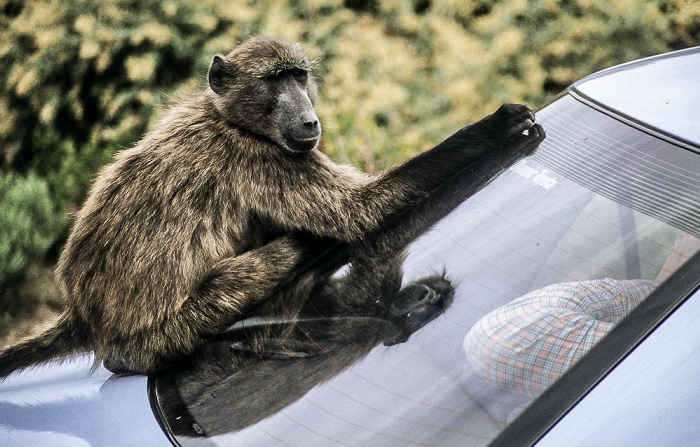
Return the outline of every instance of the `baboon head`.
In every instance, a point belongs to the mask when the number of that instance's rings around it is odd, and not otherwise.
[[[281,147],[292,152],[304,152],[314,149],[320,140],[321,126],[314,109],[317,96],[317,87],[312,73],[313,63],[298,44],[293,45],[276,39],[256,37],[245,42],[226,55],[215,55],[209,71],[209,84],[215,95],[215,105],[221,115],[229,124],[268,138]]]

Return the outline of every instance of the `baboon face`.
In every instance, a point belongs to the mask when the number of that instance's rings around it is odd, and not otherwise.
[[[321,126],[314,109],[317,93],[317,87],[311,70],[313,65],[299,45],[293,45],[270,38],[254,38],[241,45],[225,56],[219,55],[215,56],[209,72],[209,85],[216,95],[215,106],[228,123],[268,138],[281,147],[292,152],[304,152],[314,149],[320,140]]]

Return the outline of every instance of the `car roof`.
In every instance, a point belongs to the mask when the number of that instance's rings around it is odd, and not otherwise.
[[[572,85],[568,91],[573,95],[582,98],[607,111],[632,121],[643,126],[696,146],[700,146],[700,127],[697,117],[697,109],[700,102],[700,46],[682,50],[642,59],[607,69],[586,77]]]

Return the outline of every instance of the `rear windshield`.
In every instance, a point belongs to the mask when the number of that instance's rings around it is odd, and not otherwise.
[[[229,334],[211,342],[191,363],[151,379],[154,403],[165,427],[181,445],[312,446],[418,445],[425,446],[478,446],[485,445],[643,300],[700,248],[700,155],[657,139],[565,96],[536,114],[548,135],[535,154],[516,163],[411,244],[403,266],[403,285],[420,285],[409,290],[429,311],[434,305],[430,298],[440,293],[440,283],[419,282],[426,277],[449,279],[455,293],[433,317],[414,320],[416,332],[387,340],[395,325],[381,317],[354,314],[350,297],[337,296],[349,312],[288,322],[273,315],[238,324]],[[291,324],[303,343],[278,338],[256,354],[246,349],[244,332],[267,325],[280,335]],[[334,275],[340,279],[349,273],[346,266]],[[325,338],[328,333],[336,334],[332,341]]]

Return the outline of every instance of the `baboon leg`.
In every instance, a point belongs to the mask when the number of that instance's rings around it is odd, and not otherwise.
[[[210,336],[220,333],[237,318],[241,317],[251,308],[298,279],[295,270],[299,268],[304,256],[303,250],[291,238],[280,238],[264,246],[239,255],[221,260],[210,270],[200,284],[196,292],[189,297],[178,311],[178,315],[188,328],[203,336]]]
[[[313,268],[296,276],[294,280],[287,283],[273,294],[275,295],[267,300],[263,300],[259,305],[245,315],[257,319],[258,323],[252,327],[248,327],[240,333],[247,342],[243,344],[256,351],[257,355],[265,356],[274,355],[274,351],[279,349],[274,347],[281,338],[290,343],[291,334],[297,330],[295,322],[300,315],[302,309],[311,297],[320,293],[328,279],[329,274],[319,275],[317,270]]]
[[[391,337],[397,331],[384,328],[393,324],[383,316],[391,310],[388,305],[379,303],[390,302],[400,289],[402,276],[402,256],[394,255],[390,261],[376,262],[352,261],[349,271],[340,277],[330,276],[340,265],[330,271],[326,271],[327,264],[314,266],[277,291],[272,299],[265,300],[247,314],[248,323],[232,329],[241,340],[233,346],[235,351],[242,354],[249,354],[267,358],[286,357],[300,357],[320,354],[318,343],[328,341],[328,337],[335,339],[348,337],[370,348],[378,342]],[[358,327],[365,336],[357,337]],[[321,334],[319,339],[307,332]]]
[[[347,273],[339,278],[333,278],[320,290],[312,294],[304,311],[305,315],[320,317],[330,320],[330,337],[340,341],[349,341],[368,350],[382,341],[388,346],[406,341],[411,334],[444,312],[451,303],[454,293],[454,289],[450,281],[441,274],[421,278],[402,287],[402,270],[403,254],[390,253],[384,259],[359,257],[351,261],[351,266]],[[337,321],[333,322],[335,317],[342,317]]]
[[[329,290],[335,300],[347,310],[354,308],[361,309],[369,304],[373,305],[378,304],[393,296],[400,290],[403,276],[402,266],[404,258],[403,251],[394,252],[390,251],[382,254],[370,253],[365,253],[353,256],[347,274],[331,282]]]
[[[105,367],[114,373],[148,373],[159,367],[163,367],[178,358],[195,350],[205,339],[223,332],[227,327],[254,305],[274,294],[288,283],[295,280],[295,271],[299,266],[304,256],[304,252],[291,238],[279,238],[262,247],[220,261],[211,268],[194,292],[184,300],[181,306],[169,315],[160,328],[157,339],[151,344],[151,355],[142,358],[138,353],[123,353],[108,356],[104,361]]]

